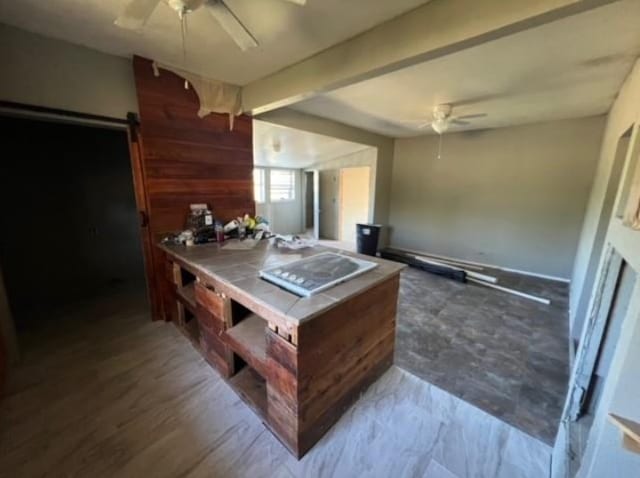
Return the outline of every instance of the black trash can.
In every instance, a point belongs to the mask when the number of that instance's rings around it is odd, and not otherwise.
[[[356,224],[357,244],[357,252],[365,255],[375,256],[377,251],[380,230],[382,226],[377,224]]]

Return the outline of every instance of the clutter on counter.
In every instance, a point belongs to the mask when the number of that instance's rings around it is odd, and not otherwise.
[[[258,216],[253,217],[248,214],[234,219],[225,223],[215,218],[214,214],[207,204],[191,204],[185,225],[185,230],[165,236],[161,242],[167,244],[183,244],[189,246],[212,242],[224,243],[227,239],[236,239],[247,244],[239,245],[232,245],[228,248],[251,249],[262,239],[272,236],[268,222],[264,217]]]
[[[271,237],[272,245],[278,248],[284,248],[288,249],[295,250],[303,249],[315,246],[317,243],[317,241],[310,239],[300,237],[296,235],[282,235],[278,234]]]

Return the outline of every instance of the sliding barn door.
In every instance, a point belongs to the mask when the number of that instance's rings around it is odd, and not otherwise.
[[[207,203],[212,210],[216,219],[225,222],[246,213],[255,214],[252,178],[253,161],[252,142],[252,119],[246,116],[236,117],[233,132],[229,128],[228,115],[212,114],[201,119],[197,115],[199,101],[192,88],[185,89],[183,78],[162,69],[158,77],[154,76],[151,61],[135,56],[134,69],[140,116],[140,124],[136,142],[138,148],[140,176],[136,181],[137,197],[144,202],[144,207],[140,207],[142,229],[147,238],[148,262],[147,272],[154,319],[171,319],[162,304],[166,294],[164,277],[165,257],[155,245],[168,233],[180,231],[184,228],[190,203]]]
[[[140,232],[144,260],[148,297],[151,309],[152,318],[155,320],[162,318],[162,313],[156,287],[154,287],[155,277],[153,254],[153,244],[148,217],[148,209],[145,184],[145,178],[142,159],[142,148],[139,125],[136,117],[129,117],[128,138],[136,205],[138,211]]]

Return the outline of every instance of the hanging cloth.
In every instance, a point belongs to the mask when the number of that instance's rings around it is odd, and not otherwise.
[[[213,112],[227,114],[229,115],[230,130],[233,130],[235,116],[242,114],[240,87],[216,80],[205,78],[199,75],[188,72],[155,62],[153,62],[152,66],[154,74],[157,78],[160,74],[159,69],[163,69],[171,72],[185,79],[189,83],[184,85],[187,87],[191,84],[198,97],[200,104],[200,108],[197,115],[202,118]]]

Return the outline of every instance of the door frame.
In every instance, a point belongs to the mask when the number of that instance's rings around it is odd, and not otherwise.
[[[318,240],[319,236],[320,207],[319,202],[319,169],[301,169],[301,177],[303,180],[301,191],[302,199],[302,215],[303,231],[306,232],[307,228],[307,196],[309,185],[309,175],[311,172],[311,181],[313,188],[312,206],[313,224],[313,239]]]
[[[148,218],[148,201],[144,184],[144,165],[142,159],[142,145],[139,130],[139,122],[137,113],[131,112],[127,113],[126,118],[119,118],[35,105],[0,100],[0,114],[22,118],[44,121],[79,124],[85,126],[119,130],[126,133],[129,145],[129,152],[133,178],[134,193],[140,221],[140,232],[145,270],[145,281],[147,289],[147,294],[151,308],[151,315],[153,320],[163,319],[162,309],[156,289],[150,282],[155,279],[152,255],[152,241]]]
[[[565,413],[562,415],[573,421],[577,421],[583,413],[586,400],[590,386],[595,376],[595,369],[600,350],[609,321],[610,312],[616,295],[624,261],[622,256],[609,244],[606,249],[600,268],[601,272],[597,279],[595,291],[589,310],[590,310],[581,338],[575,361],[575,366],[568,394]]]

